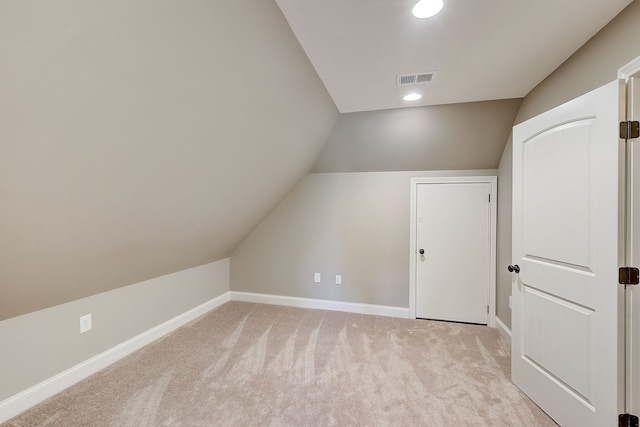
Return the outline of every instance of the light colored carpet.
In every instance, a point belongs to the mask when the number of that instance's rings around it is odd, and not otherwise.
[[[472,426],[555,426],[554,422],[509,381],[510,351],[496,330],[487,327],[430,321],[399,319],[327,311],[235,302],[230,302],[5,423],[10,426],[246,426]]]

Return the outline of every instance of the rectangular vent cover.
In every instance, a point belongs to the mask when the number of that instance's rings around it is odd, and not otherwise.
[[[397,85],[404,85],[413,84],[428,83],[432,81],[435,74],[433,70],[432,72],[428,72],[409,74],[401,74],[397,75]]]

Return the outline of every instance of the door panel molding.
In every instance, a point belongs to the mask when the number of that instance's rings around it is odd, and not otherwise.
[[[615,81],[515,126],[513,132],[513,230],[512,263],[520,265],[520,273],[514,276],[512,291],[512,381],[560,425],[602,426],[615,424],[621,405],[621,374],[620,304],[617,271],[624,258],[624,145],[618,138],[623,87],[623,82]]]

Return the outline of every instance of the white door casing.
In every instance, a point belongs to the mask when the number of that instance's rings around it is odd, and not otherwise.
[[[640,416],[640,290],[637,286],[628,286],[624,291],[625,295],[626,315],[626,376],[626,402],[625,412]],[[627,147],[628,175],[627,198],[628,196],[627,229],[628,233],[626,266],[640,267],[640,139],[628,140]],[[627,120],[640,121],[640,78],[629,78],[627,82]]]
[[[520,274],[514,276],[512,291],[512,380],[559,424],[565,426],[612,426],[616,424],[622,396],[619,308],[621,292],[617,282],[617,270],[624,257],[624,145],[618,138],[620,114],[624,109],[623,82],[616,81],[513,127],[513,237],[512,262],[520,266]]]
[[[411,180],[410,285],[410,318],[420,317],[487,324],[493,327],[495,323],[495,290],[496,204],[497,179],[494,175],[475,177],[457,177],[415,178]],[[424,248],[424,256],[417,252]]]

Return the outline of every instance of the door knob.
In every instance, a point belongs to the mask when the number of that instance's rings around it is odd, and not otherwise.
[[[507,268],[509,272],[515,272],[517,275],[520,271],[520,267],[516,264],[514,265],[509,265]]]
[[[419,249],[419,254],[423,255],[425,251],[423,250],[425,249]]]

